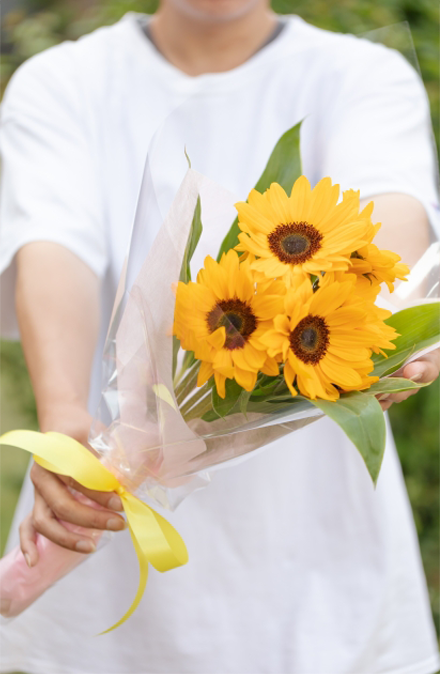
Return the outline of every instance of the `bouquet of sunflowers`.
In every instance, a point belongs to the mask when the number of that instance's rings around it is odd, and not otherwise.
[[[385,422],[377,396],[418,387],[413,381],[389,375],[400,369],[414,354],[438,342],[438,303],[433,302],[394,313],[382,307],[379,296],[383,284],[393,293],[396,280],[405,281],[410,271],[395,252],[378,249],[373,240],[382,225],[372,222],[373,201],[361,210],[358,191],[346,190],[340,200],[339,187],[326,177],[312,187],[300,170],[298,124],[281,137],[259,182],[245,201],[235,204],[238,215],[222,244],[216,261],[209,255],[193,283],[186,260],[177,288],[174,324],[175,348],[186,350],[173,384],[176,400],[184,420],[215,448],[212,433],[233,435],[260,428],[260,438],[254,433],[250,449],[275,439],[289,421],[291,431],[325,414],[336,420],[361,452],[372,478],[376,483],[385,444]],[[192,253],[200,236],[202,218],[199,199],[195,211],[186,252]],[[222,461],[221,456],[210,450],[213,462]],[[273,426],[269,435],[261,430]]]
[[[70,476],[87,488],[120,493],[140,565],[140,582],[136,598],[119,625],[135,610],[145,587],[149,562],[163,572],[188,561],[183,540],[165,519],[146,504],[147,499],[172,510],[186,495],[209,482],[209,472],[327,415],[340,425],[360,452],[373,481],[377,481],[385,445],[385,422],[378,396],[421,386],[394,375],[408,360],[440,342],[439,302],[429,297],[431,290],[426,276],[421,296],[429,299],[395,313],[381,307],[379,294],[384,283],[391,292],[397,279],[403,281],[410,271],[395,253],[378,249],[373,240],[381,224],[371,222],[373,203],[360,210],[359,193],[348,189],[339,200],[339,186],[324,177],[312,189],[300,166],[299,124],[280,137],[259,180],[245,202],[236,203],[237,216],[230,226],[233,201],[230,194],[190,168],[164,221],[154,198],[154,183],[148,161],[138,204],[129,254],[119,285],[104,351],[102,399],[89,440],[100,460],[68,436],[17,431],[3,436],[2,442],[34,452],[34,459],[47,469]],[[13,616],[25,609],[50,585],[80,562],[82,555],[62,549],[39,536],[40,563],[29,570],[18,548],[1,561],[2,596],[8,607],[5,615]],[[204,231],[226,233],[215,261],[212,240],[208,243],[203,267],[191,281],[191,262],[199,255]],[[148,232],[158,231],[151,246]]]
[[[272,390],[271,403],[299,393],[310,399],[337,400],[342,392],[367,389],[380,378],[369,376],[374,367],[370,355],[396,348],[392,342],[398,335],[393,327],[384,322],[392,313],[374,305],[384,279],[392,290],[395,278],[404,279],[409,270],[394,253],[379,250],[371,241],[379,228],[371,223],[372,202],[359,214],[359,193],[347,191],[338,205],[339,189],[326,177],[311,190],[308,180],[302,175],[295,183],[290,196],[275,182],[262,194],[253,189],[247,203],[237,203],[240,244],[223,255],[218,263],[208,256],[196,282],[179,283],[176,300],[175,333],[184,349],[194,352],[198,373],[197,386],[201,386],[213,376],[218,395],[224,400],[226,379],[233,379],[249,395],[249,402],[269,384]],[[212,400],[208,395],[207,412],[212,408]]]

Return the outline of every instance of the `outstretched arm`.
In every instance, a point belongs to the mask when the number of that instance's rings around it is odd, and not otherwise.
[[[99,280],[87,265],[65,247],[51,242],[34,242],[23,246],[17,254],[17,267],[16,306],[24,353],[35,393],[39,423],[42,431],[57,431],[68,435],[86,445],[91,422],[87,409],[87,402],[91,367],[99,326]],[[57,520],[61,519],[87,528],[120,530],[125,527],[124,519],[113,511],[122,509],[120,498],[114,493],[108,494],[86,490],[71,479],[55,475],[34,463],[31,470],[31,478],[35,488],[35,501],[32,513],[25,519],[20,528],[21,547],[29,565],[33,566],[39,559],[34,537],[37,532],[63,547],[86,553],[95,549],[92,538],[71,533]],[[106,510],[100,511],[76,502],[67,487],[73,487],[104,506]]]

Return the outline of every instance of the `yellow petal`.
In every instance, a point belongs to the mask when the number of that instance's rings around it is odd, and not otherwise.
[[[292,189],[290,199],[290,216],[292,222],[306,221],[307,223],[310,207],[311,187],[307,178],[303,175],[298,178],[295,182]]]
[[[234,370],[233,365],[231,353],[228,349],[220,349],[215,355],[213,359],[213,367],[214,371],[218,372],[226,377],[231,378]]]
[[[255,285],[253,279],[253,274],[251,270],[246,268],[242,265],[236,281],[235,292],[237,298],[245,302],[251,301],[254,296],[255,292]]]
[[[279,366],[275,359],[276,358],[267,357],[265,362],[262,368],[261,367],[261,372],[269,376],[277,376],[279,373]]]
[[[282,296],[260,295],[255,295],[252,300],[252,307],[257,317],[263,320],[267,320],[272,318],[283,311],[283,306],[284,302]]]
[[[339,197],[339,185],[336,184],[332,186],[330,178],[326,177],[319,181],[312,190],[311,206],[309,214],[310,223],[317,225],[327,217],[328,213],[332,211],[336,205]]]
[[[223,299],[228,297],[228,292],[227,277],[221,264],[219,264],[208,255],[205,259],[205,268],[204,283],[211,289],[218,299]]]
[[[262,233],[267,235],[273,227],[273,223],[269,220],[260,212],[255,208],[249,204],[245,203],[236,204],[239,219],[238,224],[242,231],[249,231],[249,230]]]
[[[198,375],[197,382],[197,386],[200,387],[211,377],[214,371],[213,370],[211,363],[207,362],[202,362],[200,368]]]
[[[252,391],[255,385],[257,377],[257,372],[250,372],[246,370],[242,369],[235,365],[235,373],[234,371],[235,378],[238,384],[244,388],[248,392]]]
[[[286,314],[281,314],[276,316],[274,320],[274,324],[275,330],[283,335],[289,336],[290,332],[290,323],[288,318]]]
[[[284,367],[284,378],[287,385],[293,397],[297,396],[297,392],[293,385],[293,382],[295,378],[295,373],[294,371],[288,362],[287,362]]]
[[[224,326],[222,326],[209,335],[206,339],[209,344],[216,349],[221,349],[224,345],[226,338],[226,331]]]
[[[331,383],[344,387],[345,385],[354,386],[361,384],[361,377],[355,370],[350,368],[336,367],[334,365],[328,358],[324,357],[319,363],[320,367],[324,373],[329,379]]]
[[[273,210],[277,215],[281,223],[288,223],[290,220],[289,198],[283,188],[277,183],[272,183],[266,193]]]
[[[218,372],[214,372],[214,375],[217,392],[219,396],[223,399],[225,398],[225,383],[226,377],[225,377]]]

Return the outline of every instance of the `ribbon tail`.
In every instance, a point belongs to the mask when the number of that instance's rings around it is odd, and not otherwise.
[[[134,612],[137,608],[141,600],[145,590],[148,578],[148,560],[140,546],[131,526],[127,514],[127,518],[132,541],[138,558],[139,566],[139,583],[135,598],[127,612],[123,615],[121,619],[112,626],[97,635],[98,636],[111,632],[125,622]]]
[[[163,572],[187,563],[188,555],[185,544],[178,533],[167,520],[163,518],[151,508],[128,492],[124,492],[121,496],[130,532],[139,563],[140,575],[137,593],[130,608],[117,623],[101,634],[109,632],[119,626],[129,618],[138,606],[146,586],[148,575],[148,563],[150,562],[158,571]]]

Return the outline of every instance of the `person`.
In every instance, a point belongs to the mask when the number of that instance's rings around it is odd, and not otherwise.
[[[360,189],[363,201],[375,200],[374,221],[383,221],[378,245],[396,250],[410,266],[420,257],[437,222],[435,174],[427,100],[419,77],[398,53],[365,40],[317,29],[295,16],[280,19],[270,10],[268,0],[163,0],[153,18],[131,13],[113,26],[100,29],[74,43],[65,42],[32,58],[19,69],[8,87],[2,109],[2,223],[3,319],[7,336],[16,330],[12,298],[15,287],[16,316],[34,390],[41,431],[58,430],[86,444],[92,416],[99,399],[102,346],[127,245],[149,142],[164,119],[187,100],[197,100],[192,126],[204,130],[191,155],[193,166],[244,199],[256,181],[278,137],[304,117],[301,140],[303,171],[313,184],[327,174],[344,189]],[[133,596],[137,581],[137,562],[125,530],[1,630],[1,672],[20,670],[35,674],[260,674],[433,674],[440,664],[414,525],[391,432],[376,490],[356,449],[330,420],[324,419],[280,440],[240,465],[217,472],[210,486],[191,495],[169,518],[187,543],[191,562],[161,578],[152,570],[143,601],[134,616],[117,630],[97,638],[93,635],[115,622]],[[39,562],[34,540],[36,531],[66,547],[88,553],[94,550],[92,540],[66,531],[58,518],[93,528],[123,530],[119,497],[89,492],[106,510],[98,512],[71,500],[67,481],[34,464],[24,487],[10,540],[15,544],[19,522],[21,546],[30,566]],[[439,375],[438,353],[431,353],[404,368],[404,376],[423,383]],[[172,193],[177,187],[171,166],[164,166],[162,188]],[[382,404],[386,407],[408,396],[400,393]]]

